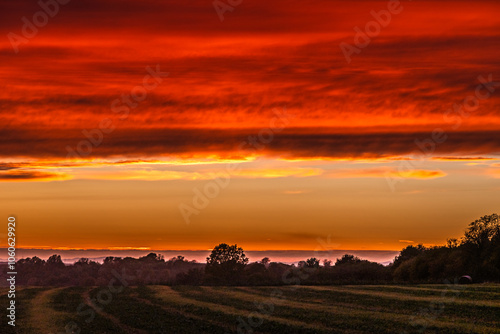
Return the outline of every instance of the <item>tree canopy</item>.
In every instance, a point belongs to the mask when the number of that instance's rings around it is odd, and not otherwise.
[[[219,265],[231,263],[236,264],[244,264],[248,263],[248,259],[244,253],[243,249],[235,244],[236,245],[230,245],[223,243],[215,246],[210,255],[207,259],[207,265]]]
[[[209,280],[213,279],[213,282],[221,282],[225,284],[237,284],[241,279],[245,265],[247,264],[249,260],[244,253],[243,249],[235,244],[233,245],[229,245],[225,243],[218,244],[220,245],[215,246],[207,260],[205,271],[209,278]]]
[[[470,223],[468,228],[466,231],[463,239],[463,243],[469,243],[481,247],[487,244],[496,238],[499,238],[500,234],[500,227],[499,216],[495,214],[484,216]]]

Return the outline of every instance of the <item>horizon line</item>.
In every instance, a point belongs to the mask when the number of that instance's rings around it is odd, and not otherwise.
[[[29,248],[19,247],[15,250],[34,250],[75,251],[158,251],[156,252],[165,251],[170,251],[168,252],[177,251],[212,251],[212,249],[168,249],[136,248],[36,248],[33,247]],[[262,250],[244,249],[244,251],[257,252],[284,251],[310,251],[314,252],[331,251],[360,251],[383,252],[388,252],[386,251],[395,252],[399,251],[401,250],[388,249],[384,250],[368,249],[325,249],[321,250],[305,249],[264,249]],[[0,249],[8,249],[8,247],[1,246]]]

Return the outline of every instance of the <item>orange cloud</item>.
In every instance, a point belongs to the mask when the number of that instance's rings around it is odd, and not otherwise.
[[[104,172],[99,170],[93,171],[75,172],[75,178],[110,180],[145,180],[149,181],[172,180],[209,180],[218,177],[245,178],[271,178],[294,177],[308,177],[321,175],[324,172],[320,169],[314,168],[277,168],[273,169],[259,168],[248,168],[225,171],[223,169],[217,170],[182,171],[160,170],[117,170]]]
[[[9,171],[5,172],[5,171],[0,172],[0,181],[56,181],[67,180],[71,178],[71,176],[67,174],[61,173],[56,173],[36,171],[20,171],[14,170],[16,171]]]
[[[358,169],[353,169],[347,170],[345,169],[332,171],[327,174],[331,177],[348,178],[383,178],[390,177],[394,178],[417,179],[429,179],[443,177],[447,175],[447,174],[441,171],[427,170],[416,169],[414,170],[408,170],[400,171],[395,168],[389,167],[379,167],[381,168]]]
[[[234,173],[236,176],[248,178],[268,178],[291,177],[308,177],[321,175],[323,172],[323,170],[316,168],[283,168],[281,169],[253,169],[237,171]]]
[[[301,194],[305,193],[305,191],[299,190],[286,190],[288,191],[284,191],[283,193],[288,195],[292,195]]]
[[[478,162],[494,160],[498,160],[498,158],[482,157],[472,157],[462,156],[464,157],[456,156],[451,156],[449,157],[433,157],[432,160],[443,161],[456,161],[461,162],[459,161],[470,162]]]
[[[393,171],[388,173],[387,175],[394,177],[400,178],[419,179],[431,179],[443,177],[447,175],[447,174],[441,171],[421,170],[412,170],[410,171]]]

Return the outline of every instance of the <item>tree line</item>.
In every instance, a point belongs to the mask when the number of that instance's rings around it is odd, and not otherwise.
[[[453,281],[462,277],[469,277],[473,282],[500,281],[500,225],[497,213],[480,218],[469,224],[462,239],[449,239],[445,246],[424,247],[423,245],[409,246],[403,249],[390,265],[386,266],[347,254],[333,262],[327,259],[310,258],[295,265],[290,265],[271,261],[268,257],[251,264],[240,246],[222,243],[216,246],[207,258],[206,263],[198,263],[179,256],[166,260],[160,255],[152,253],[138,259],[129,257],[106,257],[102,264],[85,258],[80,259],[72,265],[65,265],[59,255],[52,255],[46,261],[36,257],[17,260],[18,284],[33,286],[105,286],[118,273],[127,272],[130,285],[158,284],[173,285],[177,284],[192,285],[271,285],[294,284],[372,284],[395,283],[441,283],[446,280]]]

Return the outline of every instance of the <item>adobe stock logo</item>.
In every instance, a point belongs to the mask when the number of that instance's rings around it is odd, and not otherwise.
[[[13,32],[9,32],[7,36],[12,46],[15,53],[19,53],[19,46],[22,44],[26,44],[38,34],[39,30],[38,28],[42,28],[48,24],[49,18],[54,18],[59,13],[60,5],[67,5],[72,0],[49,0],[45,1],[41,0],[37,2],[41,9],[35,13],[30,21],[27,17],[23,16],[21,20],[23,23],[21,30],[21,36]]]
[[[236,7],[240,5],[243,1],[244,0],[227,0],[227,4],[221,0],[214,0],[212,4],[221,22],[225,21],[224,20],[224,14],[227,12],[233,12]]]
[[[357,26],[353,28],[356,33],[354,37],[354,46],[345,42],[341,42],[339,45],[348,64],[352,62],[351,56],[355,53],[358,54],[371,43],[371,38],[378,36],[381,33],[382,27],[386,27],[390,24],[393,15],[399,14],[404,10],[399,0],[389,0],[387,6],[387,10],[381,10],[376,13],[373,9],[370,13],[374,19],[374,20],[367,22],[363,31]]]

